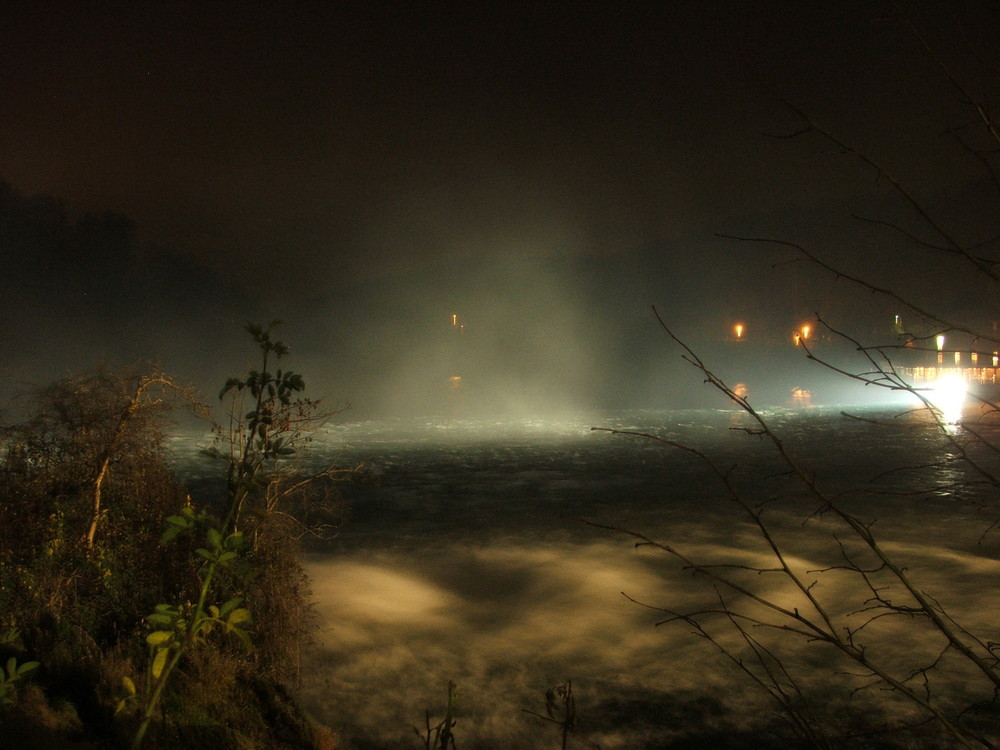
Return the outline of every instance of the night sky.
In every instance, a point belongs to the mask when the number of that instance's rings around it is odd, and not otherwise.
[[[986,199],[977,163],[944,130],[969,124],[971,116],[890,4],[766,2],[554,3],[68,3],[41,2],[6,6],[0,25],[0,250],[4,259],[0,371],[19,385],[105,364],[150,360],[200,385],[221,382],[245,355],[242,321],[280,317],[300,363],[325,395],[365,411],[432,407],[443,376],[460,369],[491,405],[531,408],[540,403],[661,403],[671,354],[648,309],[655,303],[681,334],[707,346],[738,318],[775,341],[816,310],[862,328],[887,311],[884,300],[857,304],[847,285],[781,262],[789,252],[722,238],[723,233],[798,241],[849,270],[924,293],[959,270],[931,271],[901,235],[858,223],[851,213],[907,224],[913,219],[871,171],[813,134],[781,139],[804,125],[780,98],[786,98],[886,164],[956,225],[970,245],[996,236],[995,194]],[[998,17],[995,3],[920,3],[902,8],[931,45],[977,95],[993,96]],[[450,325],[454,313],[466,325],[459,344]]]

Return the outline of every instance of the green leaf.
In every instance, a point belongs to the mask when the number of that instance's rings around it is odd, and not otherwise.
[[[15,628],[11,628],[0,635],[0,644],[10,644],[17,640],[20,636],[20,632]]]
[[[237,553],[233,551],[225,551],[220,554],[217,559],[217,563],[222,564],[228,563],[233,558],[237,557]]]
[[[225,616],[229,614],[233,610],[242,602],[242,597],[234,597],[224,603],[220,609],[220,615]]]
[[[168,627],[172,627],[174,620],[174,616],[162,613],[154,613],[147,616],[147,621],[152,625],[163,625]]]
[[[210,562],[215,562],[216,560],[215,555],[207,549],[202,548],[198,548],[195,553],[206,560]]]
[[[239,379],[235,378],[228,378],[219,394],[220,401],[232,388],[242,389],[243,385]]]
[[[169,651],[165,648],[156,651],[151,667],[152,678],[158,680],[161,676],[165,667]]]
[[[180,533],[186,529],[178,525],[170,525],[165,530],[161,538],[161,543],[168,543],[174,540]]]
[[[122,685],[126,692],[128,696],[132,696],[136,695],[137,690],[135,685],[132,679],[127,676],[122,676]]]
[[[252,624],[252,615],[249,609],[245,608],[238,608],[230,612],[226,621],[227,625],[234,628],[248,626]]]
[[[214,550],[219,550],[222,546],[222,537],[217,528],[209,528],[206,533],[206,537],[209,547]]]
[[[36,669],[40,666],[40,662],[36,661],[29,661],[20,665],[17,669],[16,673],[17,677],[21,677],[30,672]]]
[[[161,649],[172,639],[173,635],[172,631],[162,630],[156,630],[146,635],[146,641],[149,646],[153,648],[157,648]]]
[[[11,656],[8,660],[6,664],[6,670],[8,675],[8,679],[13,679],[16,677],[17,663],[16,657]]]

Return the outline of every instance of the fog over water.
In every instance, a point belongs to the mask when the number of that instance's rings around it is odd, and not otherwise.
[[[774,704],[685,624],[655,625],[664,615],[625,598],[684,612],[716,603],[717,593],[664,554],[581,520],[641,531],[700,560],[771,564],[763,542],[698,459],[648,440],[592,431],[591,426],[648,431],[699,448],[732,472],[737,485],[754,503],[776,497],[768,514],[796,569],[815,571],[839,563],[832,520],[821,517],[802,522],[814,508],[800,496],[785,497],[791,486],[767,443],[741,429],[750,426],[746,414],[728,408],[574,414],[561,420],[421,418],[333,423],[314,449],[316,460],[366,465],[366,479],[343,486],[350,517],[333,540],[311,546],[305,560],[314,590],[319,626],[315,648],[303,657],[303,690],[309,710],[339,733],[346,749],[417,747],[413,727],[424,728],[424,711],[441,720],[449,680],[459,687],[456,734],[461,748],[558,747],[558,730],[522,710],[544,713],[545,690],[571,679],[579,713],[576,747],[629,748],[705,746],[787,747]],[[837,408],[798,405],[765,410],[791,449],[831,492],[866,486],[867,491],[842,495],[841,502],[875,525],[876,535],[928,590],[972,628],[996,640],[995,601],[984,601],[980,581],[1000,575],[1000,539],[983,531],[994,518],[949,489],[964,473],[953,464],[938,465],[949,455],[938,435],[923,429],[886,430],[843,416]],[[777,639],[819,714],[835,726],[886,719],[873,707],[880,694],[849,692],[859,683],[831,668],[833,655],[816,644],[804,649],[786,637]],[[866,636],[883,652],[898,655],[902,669],[933,652],[933,645],[905,623],[887,622]],[[865,594],[843,574],[818,574],[817,591],[837,615],[861,606]],[[948,664],[940,688],[974,689],[975,679]],[[859,408],[860,415],[914,423],[898,407]],[[755,583],[791,607],[802,604],[756,574]],[[724,643],[738,645],[731,630],[717,628]],[[925,467],[883,475],[889,467]],[[872,495],[872,487],[908,494]]]

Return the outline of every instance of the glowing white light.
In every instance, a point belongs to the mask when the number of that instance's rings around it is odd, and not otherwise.
[[[965,380],[958,374],[950,374],[943,376],[936,380],[927,395],[928,400],[934,407],[940,411],[942,419],[945,423],[954,424],[961,420],[963,407],[967,388]]]

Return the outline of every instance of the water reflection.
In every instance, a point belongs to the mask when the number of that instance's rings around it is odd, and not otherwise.
[[[933,406],[940,410],[942,421],[948,425],[957,425],[961,420],[966,399],[967,387],[966,382],[962,376],[954,374],[947,374],[935,381],[928,392],[928,398]]]

